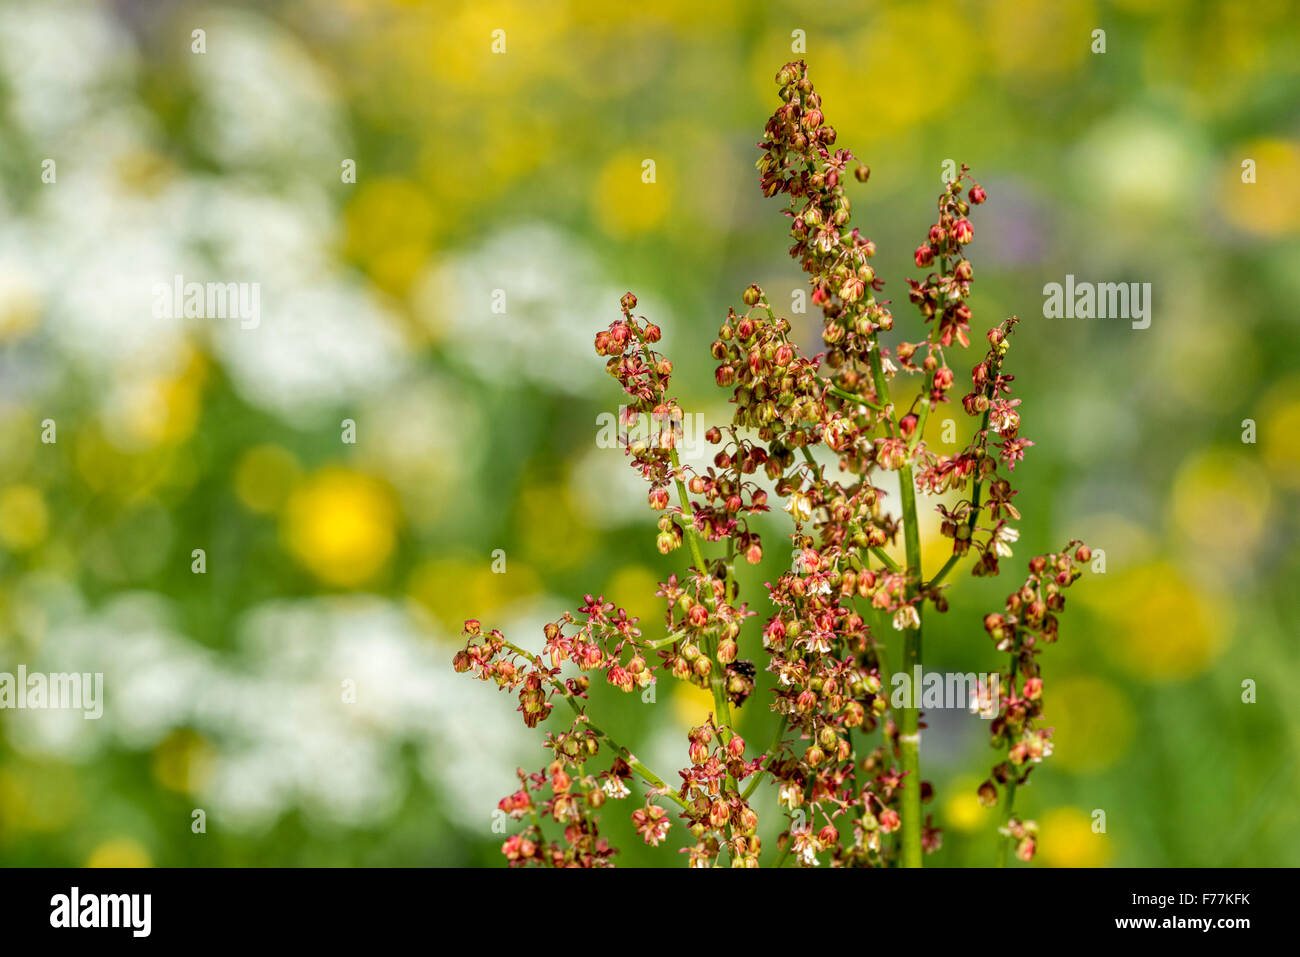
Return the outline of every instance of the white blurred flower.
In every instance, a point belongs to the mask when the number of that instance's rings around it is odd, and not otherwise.
[[[108,745],[144,750],[155,746],[176,729],[193,729],[206,738],[214,751],[210,772],[198,795],[213,818],[238,831],[266,827],[296,807],[321,820],[348,826],[372,825],[392,814],[407,790],[401,749],[413,745],[429,783],[444,794],[448,812],[468,826],[481,825],[514,780],[510,771],[530,750],[527,733],[508,707],[495,707],[477,683],[465,681],[448,667],[446,649],[417,631],[401,606],[380,598],[358,597],[275,601],[255,608],[244,618],[237,650],[223,653],[198,645],[175,630],[166,600],[152,594],[121,594],[96,611],[62,615],[48,629],[35,670],[103,672],[105,705],[102,719],[70,721],[63,711],[24,712],[1,726],[12,745],[20,752],[85,757]]]
[[[784,508],[797,521],[801,522],[808,521],[812,515],[812,507],[810,499],[800,491],[792,491]]]
[[[1010,544],[1016,542],[1020,536],[1018,530],[1007,525],[1000,525],[994,534],[993,543],[996,555],[1001,558],[1011,557],[1013,553]]]
[[[75,157],[74,166],[57,166],[57,186],[38,186],[29,207],[7,212],[0,221],[0,273],[7,277],[0,312],[40,310],[54,348],[47,353],[67,356],[93,384],[176,377],[194,353],[192,340],[209,341],[237,390],[249,404],[315,428],[319,412],[379,392],[401,378],[410,352],[392,307],[344,270],[337,253],[332,176],[282,176],[346,154],[343,113],[328,78],[291,33],[259,13],[205,11],[208,48],[204,56],[183,56],[194,94],[193,138],[220,168],[216,175],[190,172],[168,163],[159,122],[139,98],[135,44],[106,7],[74,3],[25,5],[0,9],[0,78],[19,139],[40,143],[50,156]],[[155,316],[155,289],[179,277],[185,282],[239,284],[258,290],[261,315],[245,329],[239,318]],[[105,387],[96,391],[109,418],[122,396]],[[143,186],[128,171],[146,170]]]
[[[417,299],[421,317],[454,357],[484,379],[510,388],[519,378],[550,388],[574,393],[587,391],[592,383],[605,378],[604,366],[592,350],[593,335],[619,317],[619,301],[624,291],[613,284],[599,261],[573,238],[549,225],[529,224],[491,235],[479,248],[449,258],[430,271],[420,283]],[[673,321],[664,306],[653,303],[639,290],[639,310],[669,334]]]
[[[896,630],[915,629],[920,627],[920,618],[916,608],[910,603],[899,608],[895,613],[893,617],[893,626]]]
[[[447,516],[449,511],[477,512],[474,503],[466,497],[484,494],[467,480],[484,454],[482,409],[470,397],[434,370],[403,380],[372,399],[362,411],[367,437],[357,446],[358,464],[364,469],[383,476],[401,494],[404,515],[418,527]]]
[[[319,165],[323,156],[332,158],[329,171],[337,178],[340,160],[346,156],[345,125],[334,83],[291,32],[271,18],[249,10],[207,8],[201,20],[207,35],[206,53],[185,58],[198,92],[193,113],[193,134],[223,165],[252,167],[276,173],[295,168],[302,170]],[[305,177],[323,182],[325,177]]]
[[[34,140],[48,143],[100,113],[104,101],[95,94],[109,81],[132,67],[136,56],[130,36],[97,4],[72,0],[58,4],[32,0],[5,4],[0,10],[0,72],[6,92],[6,108],[17,124],[31,133]]]

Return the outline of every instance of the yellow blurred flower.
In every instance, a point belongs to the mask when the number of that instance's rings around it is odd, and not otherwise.
[[[999,74],[1017,78],[1032,78],[1037,81],[1074,72],[1085,58],[1091,56],[1092,30],[1100,26],[1092,3],[1086,0],[999,0],[982,6],[985,17],[982,29],[977,28],[972,34],[985,36],[989,45],[988,60]]]
[[[672,682],[672,699],[671,704],[673,716],[681,727],[688,728],[703,725],[710,713],[715,711],[712,695],[710,691],[684,681],[679,681],[669,678],[660,682],[655,691],[662,692],[665,684]]]
[[[587,556],[594,544],[589,524],[570,500],[563,485],[538,485],[527,486],[520,494],[516,503],[519,538],[525,557],[535,564],[560,568],[572,566]]]
[[[174,159],[162,153],[147,149],[131,149],[120,154],[114,161],[114,171],[120,184],[129,192],[154,198],[175,181],[180,171]]]
[[[979,831],[987,827],[993,810],[980,803],[977,795],[978,781],[972,778],[962,778],[954,783],[944,804],[943,823],[955,831],[969,833]]]
[[[627,611],[629,616],[638,618],[643,634],[651,638],[657,637],[664,630],[663,617],[666,607],[663,599],[655,595],[659,582],[659,578],[644,566],[628,565],[620,568],[609,578],[604,593],[606,598]]]
[[[1112,849],[1107,833],[1094,833],[1091,815],[1078,808],[1064,807],[1052,809],[1038,818],[1041,839],[1038,848],[1038,862],[1051,867],[1093,868],[1106,866],[1112,855]]]
[[[1261,139],[1243,143],[1229,153],[1230,161],[1225,164],[1219,192],[1219,204],[1224,216],[1238,227],[1263,236],[1277,237],[1296,233],[1300,219],[1300,198],[1293,186],[1300,179],[1300,144],[1289,140]],[[1255,161],[1255,183],[1243,183],[1241,163],[1248,159]]]
[[[1264,470],[1258,465],[1257,456],[1231,450],[1211,448],[1191,457],[1181,465],[1175,478],[1170,503],[1173,520],[1179,532],[1197,548],[1213,552],[1216,564],[1248,560],[1257,549],[1267,528],[1271,497],[1271,488]]]
[[[1256,440],[1262,451],[1262,458],[1272,480],[1290,490],[1300,489],[1300,380],[1290,379],[1275,386],[1263,400],[1256,426]]]
[[[88,428],[75,432],[73,458],[77,473],[89,489],[98,494],[111,495],[124,502],[138,501],[148,497],[160,484],[177,477],[174,470],[187,468],[193,462],[176,455],[173,448],[151,448],[128,452],[116,447],[99,429]],[[65,433],[59,431],[61,441]]]
[[[0,268],[0,343],[16,341],[24,337],[35,328],[40,318],[42,307],[41,295],[26,275],[8,268]]]
[[[1065,770],[1081,773],[1090,773],[1109,767],[1125,753],[1133,737],[1135,721],[1132,707],[1123,692],[1116,686],[1100,678],[1088,676],[1068,676],[1048,681],[1044,691],[1048,709],[1047,717],[1054,730],[1054,752],[1051,761]]]
[[[372,477],[340,467],[329,467],[313,475],[292,492],[285,511],[283,534],[288,550],[305,566],[327,584],[345,587],[357,586],[372,578],[388,559],[395,545],[398,517],[393,495],[387,485]]]
[[[1295,20],[1290,0],[1262,0],[1256,3],[1206,4],[1194,18],[1159,12],[1147,19],[1141,78],[1142,84],[1188,101],[1183,109],[1204,116],[1235,116],[1263,85],[1285,74],[1286,65],[1294,60]],[[1125,6],[1151,8],[1176,5],[1185,9],[1180,0],[1123,0]]]
[[[1173,681],[1202,673],[1221,652],[1225,633],[1224,622],[1226,615],[1214,598],[1208,597],[1169,562],[1157,562],[1121,572],[1112,567],[1107,575],[1090,577],[1079,596],[1103,622],[1099,640],[1103,653],[1133,675],[1151,681]]]
[[[116,448],[128,453],[163,444],[175,445],[190,437],[196,429],[202,410],[202,389],[208,375],[207,359],[196,349],[187,347],[177,371],[146,376],[122,375],[113,390],[102,417],[105,436]]]
[[[403,295],[428,258],[432,236],[436,224],[432,207],[423,191],[408,180],[377,177],[361,179],[356,188],[356,195],[346,209],[347,237],[347,253],[365,267],[378,285],[394,295]]]
[[[55,833],[66,829],[84,810],[77,770],[70,766],[59,764],[19,764],[14,762],[0,772],[0,838],[19,832]]]
[[[186,375],[175,378],[155,378],[138,382],[125,393],[124,422],[131,440],[148,444],[175,443],[188,438],[196,427],[201,409],[201,377]]]
[[[432,50],[425,52],[424,58],[438,81],[480,97],[487,91],[510,91],[534,77],[539,71],[550,68],[549,61],[567,19],[566,5],[540,4],[507,0],[469,0],[450,11],[445,3],[436,4],[431,33]]]
[[[597,177],[591,200],[595,220],[607,234],[619,238],[653,229],[663,221],[671,208],[673,192],[671,172],[661,151],[647,147],[641,155],[628,151],[620,152],[609,159]],[[646,165],[647,161],[655,163],[653,168]],[[652,173],[653,181],[647,182]]]
[[[617,30],[644,28],[645,24],[656,21],[675,27],[680,35],[706,29],[717,31],[734,27],[734,21],[743,13],[743,7],[734,0],[714,0],[708,3],[700,3],[695,0],[660,0],[653,4],[612,5],[602,0],[574,0],[570,5],[575,22],[594,29]]]
[[[188,729],[172,731],[155,749],[153,759],[153,773],[158,782],[170,790],[185,794],[191,794],[201,789],[211,771],[214,752],[207,740],[195,731]]]
[[[35,547],[45,540],[48,532],[49,519],[48,510],[41,492],[30,485],[11,485],[0,491],[0,542],[11,551],[25,551]]]
[[[129,837],[118,837],[106,841],[98,845],[91,853],[84,866],[88,868],[145,868],[153,866],[149,853],[141,843]]]
[[[481,559],[464,557],[446,558],[423,562],[413,570],[407,584],[407,594],[422,607],[431,612],[448,631],[456,635],[467,618],[479,618],[487,628],[497,627],[496,615],[512,602],[535,595],[541,586],[534,570],[522,561],[512,560],[508,553],[504,557],[504,572],[493,571],[495,560],[492,555],[484,555]],[[526,646],[533,636],[515,636]]]
[[[297,460],[289,451],[274,445],[266,444],[252,447],[244,452],[235,469],[234,486],[237,497],[251,511],[264,514],[274,512],[282,506],[300,477],[301,470]]]

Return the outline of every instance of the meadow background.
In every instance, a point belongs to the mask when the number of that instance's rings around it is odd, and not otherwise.
[[[994,582],[954,576],[951,612],[926,628],[927,668],[983,672],[1002,665],[979,625],[1018,579],[1024,558],[1080,536],[1106,554],[1106,570],[1074,588],[1061,642],[1042,659],[1058,748],[1017,802],[1044,829],[1037,865],[1286,865],[1300,861],[1297,494],[1300,490],[1300,225],[1300,21],[1295,4],[1060,0],[997,3],[401,2],[5,2],[0,8],[0,670],[103,671],[106,714],[0,711],[0,863],[8,865],[500,865],[494,804],[546,756],[505,695],[450,671],[461,621],[472,615],[537,649],[543,622],[599,592],[661,630],[654,584],[685,561],[658,555],[643,488],[618,451],[597,447],[597,417],[620,401],[590,343],[628,289],[663,330],[683,406],[711,423],[731,418],[706,349],[727,309],[754,280],[786,311],[803,277],[786,257],[787,222],[757,188],[755,143],[776,103],[775,71],[802,55],[843,145],[872,166],[870,183],[852,186],[855,223],[880,246],[876,265],[913,340],[918,320],[902,300],[948,159],[969,163],[991,200],[975,211],[975,333],[1018,313],[1011,363],[1032,450],[1016,474],[1023,520],[1017,555]],[[973,796],[993,757],[979,718],[934,713],[922,758],[945,841],[932,866],[991,863],[995,821]],[[707,700],[667,679],[652,706],[599,690],[592,706],[608,730],[672,779]],[[1153,324],[1042,319],[1043,285],[1078,280],[1153,283]],[[262,322],[153,318],[151,287],[181,273],[187,280],[260,283]],[[741,584],[756,606],[786,560],[781,514],[765,527],[768,557]],[[659,861],[630,834],[631,801],[602,815],[624,865]],[[742,714],[741,733],[759,748],[771,732],[762,686]],[[821,323],[808,314],[791,316],[811,351]],[[760,658],[758,626],[750,622],[741,655]],[[191,833],[193,809],[206,811],[207,833]]]

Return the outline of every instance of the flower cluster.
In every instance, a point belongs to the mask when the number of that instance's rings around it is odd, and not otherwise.
[[[900,633],[900,669],[919,669],[925,608],[948,611],[944,580],[963,558],[974,553],[973,575],[994,575],[1018,539],[1011,473],[1028,447],[1005,363],[1017,319],[1009,318],[987,331],[988,353],[973,367],[961,409],[974,420],[973,437],[955,454],[927,444],[926,421],[957,387],[950,354],[971,344],[972,210],[988,198],[965,166],[940,194],[935,217],[913,259],[925,277],[908,279],[909,300],[921,314],[918,340],[884,344],[896,324],[871,261],[876,245],[850,223],[849,177],[867,183],[870,170],[840,147],[803,62],[793,62],[777,73],[781,104],[767,124],[757,168],[762,192],[785,198],[792,246],[822,317],[823,353],[803,355],[791,325],[756,284],[742,291],[743,312],[730,308],[711,347],[716,381],[735,405],[731,422],[706,431],[714,458],[702,471],[680,464],[682,410],[669,391],[674,365],[654,347],[663,336],[626,293],[617,319],[595,336],[594,348],[626,396],[624,424],[651,420],[652,432],[621,443],[634,469],[648,484],[648,506],[659,515],[657,547],[665,556],[686,548],[690,565],[659,584],[664,634],[646,639],[636,621],[599,597],[546,626],[543,653],[534,656],[470,621],[455,666],[517,694],[526,725],[535,726],[550,715],[557,695],[578,715],[569,732],[547,738],[556,759],[501,806],[512,817],[533,822],[502,849],[511,863],[597,867],[610,859],[591,811],[630,794],[633,777],[647,787],[630,816],[637,833],[651,847],[674,839],[673,823],[682,821],[691,866],[757,866],[764,849],[750,795],[765,779],[775,787],[788,821],[775,842],[777,867],[792,859],[804,866],[916,866],[942,843],[942,831],[923,810],[933,791],[920,775],[921,714],[915,703],[890,704],[885,635]],[[985,624],[1000,651],[1013,655],[993,739],[1008,755],[980,790],[980,800],[996,802],[1002,784],[1010,811],[1014,789],[1049,748],[1035,655],[1055,637],[1063,591],[1078,575],[1088,549],[1073,541],[1066,553],[1033,559],[1027,583]],[[710,691],[714,709],[705,723],[689,731],[680,787],[675,790],[592,723],[585,706],[591,671],[627,693],[668,675]],[[740,597],[737,564],[759,565],[766,555],[756,522],[770,509],[769,496],[782,500],[792,523],[793,565],[767,582],[760,655],[771,680],[775,733],[766,751],[749,757],[732,717],[756,692],[759,665],[741,655],[748,619],[760,613]],[[952,552],[944,565],[926,576],[921,561],[917,495],[949,495],[937,508]],[[1037,829],[1008,816],[1021,858],[1032,856]],[[543,823],[563,825],[564,844],[544,840]],[[604,753],[607,770],[587,770]],[[910,379],[910,398],[897,396]]]
[[[556,760],[541,772],[530,774],[518,769],[521,789],[499,801],[498,811],[517,821],[527,815],[533,822],[529,828],[508,838],[501,849],[511,867],[533,864],[555,867],[609,867],[611,857],[616,853],[599,834],[597,818],[589,812],[603,803],[604,794],[591,778],[576,779],[566,770],[564,762]],[[540,822],[544,819],[552,820],[563,828],[564,843],[546,842]],[[545,790],[550,791],[550,797],[542,799]]]
[[[991,777],[979,786],[980,802],[990,806],[998,802],[998,786],[1003,787],[1009,811],[1013,805],[1016,788],[1027,780],[1034,766],[1052,753],[1052,729],[1042,723],[1044,685],[1036,658],[1045,646],[1058,640],[1059,616],[1065,608],[1065,590],[1082,575],[1082,566],[1091,561],[1091,549],[1077,540],[1071,542],[1059,553],[1037,556],[1029,561],[1029,573],[1022,587],[1007,596],[1004,612],[985,615],[984,627],[998,651],[1009,654],[1008,670],[1000,675],[1005,689],[1000,696],[1000,709],[990,725],[991,744],[1008,755],[992,769]],[[1036,829],[1033,821],[1022,824],[1011,816],[1007,832],[1015,840],[1017,857],[1026,861],[1032,859],[1036,845]]]
[[[501,688],[518,693],[520,711],[528,728],[535,727],[549,716],[553,708],[552,699],[557,692],[584,699],[591,680],[584,674],[558,682],[562,662],[571,661],[583,672],[604,671],[608,683],[627,693],[654,683],[653,668],[644,657],[636,618],[629,618],[624,610],[588,594],[581,609],[583,621],[566,611],[560,620],[546,624],[544,653],[551,661],[548,668],[540,656],[531,656],[507,642],[497,629],[483,637],[480,622],[471,619],[465,622],[466,647],[455,656],[453,664],[458,673],[468,671],[482,680],[494,680]]]
[[[998,474],[999,460],[1011,471],[1033,443],[1019,434],[1018,399],[1009,398],[1015,376],[1003,372],[1003,365],[1018,318],[1012,316],[987,332],[990,347],[984,359],[975,365],[971,374],[973,389],[961,401],[968,415],[982,417],[979,426],[967,447],[953,455],[937,454],[923,448],[918,453],[917,488],[933,494],[962,489],[970,482],[972,493],[950,506],[936,506],[943,518],[941,534],[953,540],[952,551],[954,560],[963,556],[974,546],[979,556],[973,571],[975,575],[997,575],[999,558],[1011,557],[1010,545],[1018,540],[1018,531],[1008,523],[1021,517],[1012,500],[1016,494],[1009,481]],[[991,524],[982,530],[987,533],[980,541],[978,522],[983,511]],[[996,457],[990,454],[990,444],[998,453]],[[990,435],[996,435],[997,441],[990,442]]]
[[[730,852],[732,867],[758,867],[761,843],[757,835],[758,817],[739,788],[740,783],[759,770],[763,763],[762,757],[744,761],[745,741],[738,735],[729,735],[724,745],[719,727],[710,719],[709,724],[691,729],[688,736],[690,765],[678,772],[683,781],[679,794],[686,807],[682,817],[686,819],[696,844],[685,849],[692,867],[713,866],[724,844]]]

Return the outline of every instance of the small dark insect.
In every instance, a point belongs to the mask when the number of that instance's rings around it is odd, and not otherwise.
[[[751,660],[739,659],[727,666],[727,694],[731,704],[738,707],[743,704],[755,689],[756,667]]]

